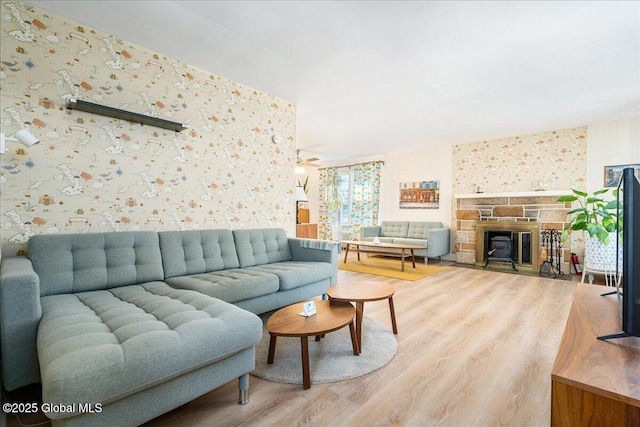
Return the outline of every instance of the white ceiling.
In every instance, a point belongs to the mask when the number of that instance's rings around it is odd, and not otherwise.
[[[418,150],[440,144],[455,144],[640,117],[640,1],[549,1],[447,2],[391,1],[387,2],[235,1],[77,1],[31,0],[26,3],[266,92],[298,104],[297,143],[304,157],[317,156],[323,161],[354,159],[386,153]]]

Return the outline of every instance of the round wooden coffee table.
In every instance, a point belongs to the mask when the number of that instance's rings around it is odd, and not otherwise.
[[[309,389],[311,385],[310,377],[308,341],[308,336],[315,336],[318,342],[324,334],[338,330],[349,324],[353,352],[355,356],[359,355],[359,349],[355,332],[354,321],[355,309],[351,304],[337,301],[314,301],[317,310],[316,314],[309,317],[300,316],[299,313],[303,311],[304,302],[282,308],[271,315],[267,322],[267,328],[270,335],[270,343],[267,363],[271,365],[274,361],[274,356],[277,336],[290,337],[301,337],[301,352],[303,376],[303,389]]]
[[[335,301],[356,302],[356,330],[358,343],[358,347],[362,352],[362,323],[364,306],[364,302],[388,299],[390,311],[393,333],[397,335],[397,329],[393,299],[395,289],[392,285],[382,282],[359,280],[335,285],[327,289],[327,294],[330,300]]]

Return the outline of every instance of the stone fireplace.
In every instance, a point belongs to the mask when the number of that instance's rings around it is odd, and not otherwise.
[[[538,271],[540,267],[540,231],[546,229],[562,230],[566,223],[567,217],[566,213],[570,210],[570,203],[557,202],[558,197],[571,194],[569,190],[564,191],[543,191],[504,193],[477,193],[456,195],[455,219],[456,227],[456,246],[457,262],[484,266],[492,236],[508,236],[512,247],[512,257],[518,270],[529,271]],[[568,246],[562,250],[561,259],[562,270],[567,273],[571,270],[569,264],[571,251]],[[512,269],[510,262],[490,264],[493,267]]]

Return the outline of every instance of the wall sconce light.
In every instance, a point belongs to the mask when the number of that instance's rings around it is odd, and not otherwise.
[[[299,215],[299,202],[308,202],[308,199],[306,194],[302,186],[296,186],[295,189],[294,196],[296,203],[296,224],[300,224]]]
[[[25,128],[20,130],[9,136],[4,137],[6,136],[2,133],[0,133],[0,153],[5,153],[7,149],[5,143],[7,141],[16,141],[21,143],[27,147],[30,147],[40,142],[38,138],[33,135],[28,129]]]

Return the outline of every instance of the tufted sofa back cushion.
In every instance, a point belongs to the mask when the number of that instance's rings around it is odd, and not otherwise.
[[[288,261],[292,259],[287,236],[284,229],[270,228],[271,229],[233,230],[237,253],[241,268],[283,261]]]
[[[158,237],[157,233],[148,231],[120,232],[52,235],[37,235],[30,238],[28,252],[34,268],[40,279],[40,296],[98,290],[164,279],[164,275]]]
[[[226,229],[202,230],[171,231],[159,232],[160,245],[164,270],[166,278],[217,271],[227,269],[238,268],[239,264],[232,232]]]
[[[402,238],[407,237],[407,232],[409,225],[409,221],[382,221],[381,228],[380,237],[400,237]]]
[[[409,238],[428,239],[429,235],[429,230],[434,229],[439,229],[443,228],[443,222],[426,222],[412,221],[409,226],[407,236]]]

